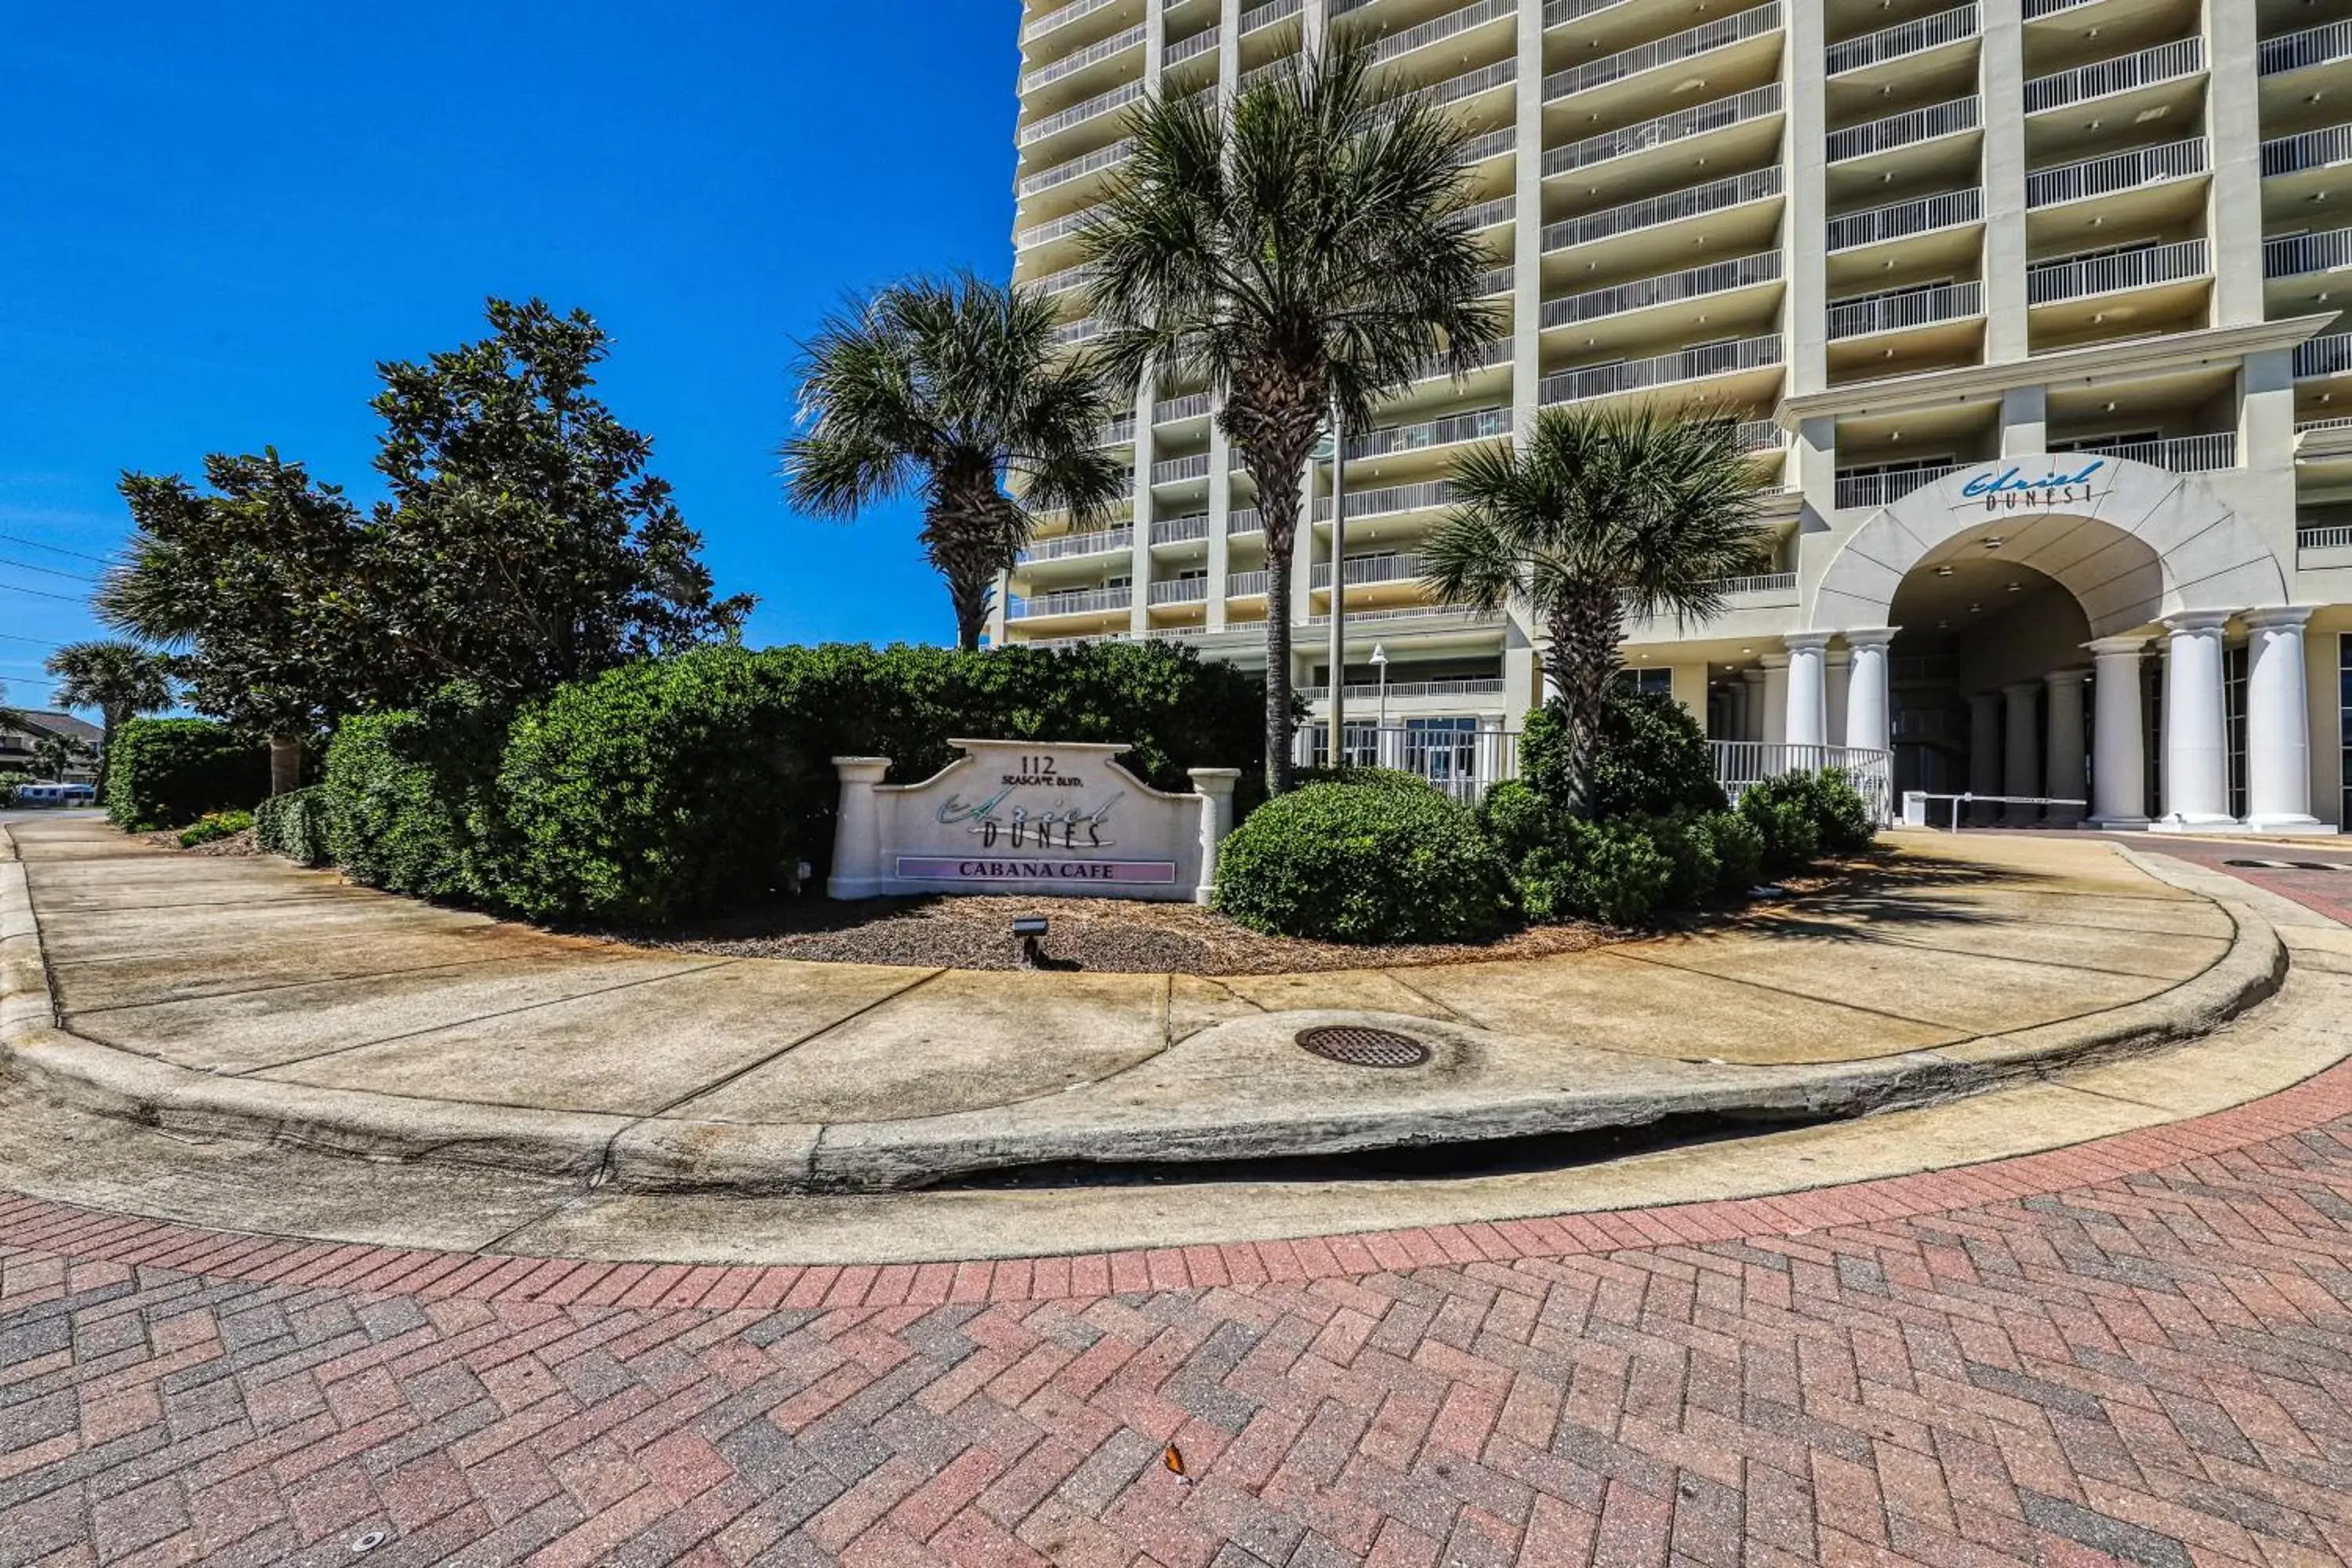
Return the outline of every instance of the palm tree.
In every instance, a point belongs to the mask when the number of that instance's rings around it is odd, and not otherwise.
[[[1131,383],[1150,375],[1202,380],[1220,405],[1219,426],[1239,453],[1255,488],[1268,557],[1266,759],[1270,789],[1287,788],[1290,773],[1290,626],[1287,607],[1304,473],[1335,401],[1346,426],[1361,429],[1381,400],[1432,372],[1466,374],[1501,329],[1498,316],[1479,302],[1495,259],[1465,220],[1475,196],[1462,163],[1472,131],[1421,93],[1383,86],[1367,47],[1343,29],[1220,105],[1213,95],[1156,98],[1138,111],[1129,131],[1136,149],[1080,237],[1091,310],[1104,326],[1098,350],[1109,374]]]
[[[1088,363],[1059,352],[1057,310],[1045,296],[963,275],[950,280],[919,279],[894,284],[828,321],[801,350],[801,430],[782,447],[790,501],[802,511],[847,521],[876,503],[919,491],[926,511],[919,541],[950,588],[961,647],[977,648],[999,574],[1010,569],[1034,528],[1034,509],[1067,509],[1081,525],[1101,515],[1129,487],[1128,472],[1101,445],[1114,405]]]
[[[1549,679],[1564,706],[1578,778],[1584,777],[1621,656],[1624,620],[1672,614],[1680,621],[1705,619],[1725,606],[1724,579],[1760,569],[1769,549],[1757,516],[1764,487],[1760,471],[1740,449],[1734,420],[1643,408],[1570,406],[1544,409],[1525,442],[1475,447],[1456,461],[1451,479],[1460,502],[1423,547],[1431,592],[1488,611],[1517,604],[1548,636]]]
[[[64,645],[47,658],[44,668],[57,682],[53,698],[61,708],[96,708],[101,715],[101,734],[97,769],[97,789],[103,799],[114,737],[121,724],[132,717],[169,708],[174,700],[169,656],[123,640],[90,640]]]

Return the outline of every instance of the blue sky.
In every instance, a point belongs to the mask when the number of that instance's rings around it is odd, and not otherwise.
[[[40,646],[96,634],[73,574],[94,573],[127,529],[113,483],[122,468],[196,474],[205,452],[276,447],[371,500],[375,361],[415,357],[479,334],[484,297],[538,295],[593,312],[616,340],[602,389],[619,416],[648,433],[724,591],[758,594],[751,641],[950,639],[947,597],[917,554],[910,508],[847,527],[795,517],[782,504],[772,449],[790,426],[790,352],[845,291],[919,268],[1008,269],[1018,5],[1013,0],[712,0],[416,1],[392,8],[248,0],[228,8],[138,0],[127,5],[15,7],[0,62],[0,677],[20,704],[46,700]]]

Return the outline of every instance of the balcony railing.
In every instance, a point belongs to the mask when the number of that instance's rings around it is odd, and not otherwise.
[[[1513,221],[1516,214],[1516,196],[1504,196],[1463,210],[1453,218],[1452,224],[1454,227],[1475,231],[1494,227]]]
[[[1053,334],[1053,342],[1057,346],[1066,347],[1088,341],[1101,334],[1107,329],[1099,318],[1089,317],[1065,323],[1055,329]]]
[[[1159,401],[1154,405],[1152,415],[1154,424],[1164,424],[1207,416],[1211,410],[1211,398],[1207,392],[1200,392]]]
[[[1650,358],[1562,371],[1543,377],[1538,385],[1539,402],[1548,405],[1576,401],[1778,366],[1782,363],[1782,339],[1776,335],[1699,346]]]
[[[2148,246],[2077,259],[2058,258],[2028,267],[2029,304],[2036,305],[2105,294],[2207,276],[2211,272],[2210,247],[2203,238]]]
[[[2091,0],[2023,0],[2022,20],[2032,21],[2057,14],[2087,3]]]
[[[1978,5],[1972,3],[1830,45],[1825,55],[1826,74],[1834,76],[1911,55],[1975,36],[1981,30]]]
[[[2352,526],[2298,527],[2296,540],[2298,550],[2327,550],[2352,549]]]
[[[1550,150],[1543,156],[1542,174],[1552,177],[1612,159],[1780,113],[1783,103],[1781,84],[1776,81],[1729,97],[1674,112]]]
[[[1024,129],[1021,134],[1021,145],[1027,146],[1104,115],[1115,113],[1144,98],[1147,90],[1145,81],[1139,79],[1119,86],[1040,121]]]
[[[1454,77],[1424,89],[1427,100],[1436,106],[1449,105],[1516,82],[1517,66],[1514,60],[1506,59]]]
[[[1788,435],[1772,418],[1741,421],[1735,428],[1735,438],[1738,451],[1745,453],[1781,450],[1787,446]]]
[[[1832,252],[1975,224],[1982,219],[1981,191],[1974,187],[1923,197],[1832,217],[1826,226],[1826,247]]]
[[[1197,453],[1154,462],[1150,470],[1151,483],[1160,485],[1205,478],[1210,474],[1210,456],[1206,453]]]
[[[1018,560],[1024,563],[1125,552],[1131,550],[1135,539],[1132,525],[1103,531],[1034,542],[1019,552]]]
[[[1426,574],[1423,559],[1417,552],[1392,555],[1351,558],[1346,563],[1346,583],[1351,586],[1381,584],[1417,582]],[[1312,587],[1320,589],[1330,587],[1332,567],[1325,562],[1312,568]]]
[[[1506,338],[1489,343],[1475,353],[1473,370],[1484,370],[1509,363],[1513,356],[1513,343]],[[1454,373],[1444,360],[1433,355],[1430,360],[1424,361],[1414,380],[1420,382],[1451,378]]]
[[[1783,20],[1779,0],[1768,3],[1599,59],[1588,61],[1550,74],[1544,79],[1543,95],[1547,103],[1780,29]]]
[[[1101,445],[1108,446],[1124,445],[1133,441],[1136,431],[1136,420],[1131,415],[1110,422],[1100,434],[1099,441]]]
[[[1465,146],[1459,160],[1462,166],[1467,167],[1492,158],[1513,153],[1517,145],[1516,127],[1507,126],[1475,137]]]
[[[2028,173],[2026,196],[2029,208],[2039,208],[2201,175],[2208,172],[2208,143],[2200,137]]]
[[[2265,142],[2261,150],[2263,175],[2269,177],[2326,167],[2352,160],[2352,124],[2329,127]]]
[[[1083,614],[1108,613],[1129,609],[1132,604],[1131,587],[1119,587],[1066,592],[1008,600],[1007,619],[1021,620]]]
[[[2027,81],[2024,87],[2024,111],[2037,113],[2197,74],[2206,68],[2202,37],[2191,37]]]
[[[1268,0],[1241,14],[1236,36],[1244,37],[1299,14],[1304,9],[1304,0]]]
[[[1162,55],[1162,69],[1171,69],[1196,58],[1213,54],[1221,40],[1221,29],[1215,25],[1164,47]]]
[[[2352,267],[2352,227],[2279,237],[2264,242],[2264,276],[2273,279],[2294,277]]]
[[[1413,424],[1379,428],[1349,438],[1347,456],[1352,460],[1383,457],[1505,436],[1509,433],[1511,417],[1507,408],[1486,408]]]
[[[1540,322],[1546,330],[1590,321],[1653,307],[1727,292],[1779,280],[1781,276],[1781,253],[1777,249],[1561,298],[1545,303]]]
[[[1625,3],[1628,0],[1547,0],[1543,15],[1543,23],[1547,30]],[[1366,0],[1352,0],[1352,4],[1362,4]]]
[[[2259,51],[2259,70],[2265,76],[2352,58],[2352,21],[2338,21],[2262,41]]]
[[[1888,505],[1956,471],[1956,465],[1943,464],[1837,476],[1834,482],[1834,504],[1840,508],[1874,508]]]
[[[1264,569],[1228,574],[1225,582],[1225,594],[1228,598],[1263,596],[1267,593],[1269,574]]]
[[[2339,375],[2352,370],[2352,331],[2316,337],[2306,341],[2295,349],[2294,374],[2298,379]]]
[[[1209,514],[1203,512],[1155,521],[1150,526],[1150,543],[1159,545],[1203,541],[1209,536]]]
[[[1542,248],[1548,254],[1607,238],[1771,198],[1782,192],[1781,171],[1777,165],[1641,200],[1549,226],[1542,232]]]
[[[1023,179],[1019,184],[1017,195],[1024,199],[1126,162],[1134,154],[1134,142],[1130,139],[1123,139],[1109,145]]]
[[[1025,251],[1074,236],[1096,216],[1097,208],[1091,207],[1015,233],[1013,244],[1016,252]]]
[[[1450,505],[1457,492],[1450,482],[1440,480],[1390,487],[1349,494],[1347,499],[1349,521],[1397,514]],[[1329,521],[1332,514],[1331,498],[1326,495],[1314,500],[1312,513],[1315,522]]]
[[[1349,700],[1376,700],[1383,696],[1398,700],[1441,697],[1499,696],[1506,688],[1501,677],[1423,680],[1394,680],[1384,683],[1349,683],[1344,690]],[[1325,685],[1296,687],[1296,694],[1308,702],[1321,701],[1328,698],[1329,689]]]
[[[1069,3],[1038,16],[1023,28],[1021,37],[1024,45],[1118,1],[1117,0],[1071,0]]]
[[[1977,279],[1918,289],[1895,291],[1832,302],[1827,312],[1827,337],[1833,341],[1915,329],[1982,315],[1982,286]]]
[[[1256,507],[1234,510],[1228,515],[1227,532],[1229,536],[1243,536],[1263,531],[1263,515]]]
[[[1030,286],[1034,291],[1050,298],[1069,292],[1084,286],[1087,279],[1088,268],[1082,264],[1064,268],[1037,280]]]
[[[1517,12],[1517,0],[1477,0],[1477,3],[1381,39],[1373,47],[1374,63],[1384,63]]]
[[[1024,95],[1124,52],[1139,47],[1145,41],[1147,29],[1141,23],[1024,73],[1018,89]]]
[[[1208,582],[1205,577],[1190,577],[1152,583],[1149,589],[1149,603],[1154,605],[1201,602],[1207,598]]]
[[[1979,99],[1973,96],[1922,108],[1831,132],[1827,140],[1827,161],[1832,163],[1881,153],[1908,145],[1978,130],[1980,122]]]
[[[2236,463],[2236,433],[2223,432],[2166,438],[2151,441],[2105,444],[2086,443],[2073,448],[2081,453],[2140,463],[2179,473],[2202,472],[2232,468]]]
[[[2295,433],[2299,436],[2308,432],[2318,432],[2352,429],[2352,416],[2336,416],[2325,418],[2297,421],[2294,426]]]

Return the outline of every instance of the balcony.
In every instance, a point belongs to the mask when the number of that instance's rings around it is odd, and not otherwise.
[[[2337,551],[2352,552],[2352,526],[2298,527],[2296,538],[2298,552]]]
[[[1237,36],[1244,37],[1300,14],[1304,7],[1304,0],[1267,0],[1242,13],[1237,28]]]
[[[1069,347],[1089,341],[1102,334],[1107,329],[1099,318],[1089,317],[1066,323],[1056,328],[1052,335],[1053,343],[1058,347]]]
[[[1825,74],[1837,77],[1976,37],[1981,28],[1979,6],[1972,3],[1830,45],[1825,55]]]
[[[1834,485],[1834,505],[1839,509],[1885,507],[1956,471],[1957,464],[1927,464],[1906,468],[1890,468],[1875,471],[1836,475]]]
[[[1024,149],[1105,116],[1115,114],[1141,100],[1148,90],[1144,80],[1139,79],[1119,86],[1023,128],[1019,142]]]
[[[2179,473],[2204,472],[2232,468],[2236,465],[2236,436],[2233,431],[2164,438],[2153,441],[2103,444],[2089,441],[2071,447],[2071,451],[2140,463]]]
[[[1007,620],[1024,621],[1076,616],[1105,614],[1129,610],[1133,602],[1131,587],[1119,587],[1047,594],[1026,598],[1012,598],[1007,601]]]
[[[2304,380],[2339,376],[2352,372],[2352,332],[2340,332],[2309,339],[2296,348],[2294,363],[2295,379]]]
[[[1505,59],[1440,82],[1424,89],[1425,98],[1433,104],[1441,107],[1456,104],[1486,92],[1515,85],[1517,67],[1515,60]]]
[[[2060,258],[2028,266],[2028,304],[2036,306],[2207,278],[2211,272],[2209,243],[2200,238],[2168,244],[2151,245],[2082,258]]]
[[[1713,297],[1779,282],[1781,277],[1781,252],[1773,250],[1553,300],[1542,306],[1541,325],[1546,331],[1586,323],[1674,303]]]
[[[2043,208],[2199,178],[2208,174],[2208,145],[2204,138],[2194,138],[2028,173],[2026,202],[2029,209]]]
[[[1516,214],[1516,196],[1504,196],[1465,209],[1453,218],[1453,226],[1475,232],[1497,227],[1514,221]]]
[[[1827,142],[1827,162],[1835,164],[1884,154],[1899,149],[1979,129],[1979,100],[1973,96],[1915,110],[1830,132]]]
[[[1389,681],[1385,683],[1349,683],[1344,690],[1348,701],[1439,698],[1500,696],[1506,688],[1502,678]],[[1295,689],[1297,696],[1304,700],[1316,703],[1328,699],[1328,686],[1305,686]],[[1347,727],[1352,731],[1356,726],[1351,720]]]
[[[1782,451],[1788,444],[1788,434],[1771,417],[1742,421],[1736,426],[1734,434],[1737,449],[1743,454]]]
[[[2294,278],[2352,268],[2352,227],[2273,238],[2264,242],[2264,277],[2273,279]]]
[[[1516,16],[1517,9],[1517,0],[1480,0],[1473,5],[1379,39],[1372,51],[1375,64],[1387,64],[1427,47],[1461,36],[1494,21]]]
[[[1973,319],[1982,315],[1982,285],[1977,279],[1889,291],[1832,302],[1827,312],[1827,338],[1833,342],[1884,334]]]
[[[1542,247],[1547,256],[1769,200],[1782,194],[1781,169],[1777,165],[1630,203],[1549,225],[1541,232]]]
[[[1263,569],[1227,574],[1225,584],[1225,595],[1228,599],[1256,597],[1264,597],[1267,593],[1269,574]]]
[[[1700,345],[1646,359],[1564,370],[1544,376],[1538,384],[1538,401],[1546,405],[1576,402],[1758,372],[1777,371],[1782,363],[1782,339],[1776,334],[1745,340]]]
[[[1975,226],[1982,221],[1981,192],[1973,186],[1832,217],[1826,226],[1826,248],[1832,252],[1854,249],[1908,237]]]
[[[1209,453],[1202,452],[1158,461],[1151,466],[1150,481],[1154,487],[1206,479],[1211,471]]]
[[[1013,245],[1016,255],[1033,250],[1075,237],[1096,215],[1097,208],[1088,207],[1078,212],[1019,231],[1014,235]]]
[[[1778,81],[1549,150],[1543,158],[1542,174],[1550,178],[1742,125],[1756,125],[1780,114],[1783,105],[1782,87]]]
[[[1347,496],[1349,521],[1439,508],[1451,504],[1457,495],[1452,483],[1439,480],[1367,490]],[[1328,522],[1332,515],[1332,499],[1328,495],[1315,499],[1311,511],[1314,522]]]
[[[1346,454],[1350,461],[1374,459],[1502,437],[1510,433],[1511,411],[1500,407],[1477,410],[1418,423],[1381,427],[1349,438]]]
[[[1423,557],[1415,552],[1394,554],[1350,558],[1346,564],[1346,583],[1350,586],[1397,584],[1418,584],[1427,572]],[[1319,590],[1328,589],[1331,584],[1331,568],[1328,562],[1313,566],[1311,587]]]
[[[1122,0],[1070,0],[1070,2],[1031,20],[1022,30],[1021,40],[1024,47],[1111,5],[1120,4]]]
[[[1209,514],[1202,512],[1155,521],[1150,528],[1150,544],[1159,546],[1204,541],[1209,537]]]
[[[1099,444],[1107,447],[1127,445],[1133,443],[1136,431],[1136,420],[1130,416],[1110,421],[1100,433]]]
[[[1132,525],[1108,530],[1034,542],[1019,552],[1016,559],[1022,564],[1122,553],[1130,552],[1135,539]]]
[[[2276,75],[2352,58],[2352,21],[2337,21],[2262,41],[2259,49],[2259,71],[2263,76]]]
[[[1783,25],[1780,0],[1771,0],[1767,4],[1596,59],[1563,68],[1544,78],[1543,100],[1551,104],[1690,58],[1778,33]]]
[[[1507,335],[1475,351],[1472,374],[1507,365],[1512,362],[1514,346]],[[1442,357],[1433,356],[1423,363],[1414,378],[1416,384],[1454,379],[1454,371]]]
[[[1221,41],[1221,28],[1215,25],[1165,47],[1162,53],[1162,71],[1172,70],[1195,59],[1213,57]]]
[[[1507,126],[1475,137],[1464,149],[1460,160],[1461,165],[1466,168],[1494,158],[1513,153],[1517,146],[1516,127]]]
[[[2352,125],[2337,125],[2268,141],[2261,145],[2262,174],[2266,179],[2330,167],[2352,160]]]
[[[1123,139],[1108,146],[1026,177],[1019,182],[1016,195],[1024,200],[1049,192],[1101,171],[1123,163],[1133,156],[1134,143],[1131,139]]]
[[[1263,532],[1263,518],[1257,508],[1234,509],[1228,515],[1227,532],[1229,537],[1245,536]]]
[[[2192,37],[2027,81],[2024,87],[2024,108],[2029,116],[2199,75],[2206,68],[2202,37]]]
[[[1081,265],[1066,268],[1035,280],[1028,285],[1031,289],[1048,298],[1057,297],[1083,287],[1087,279],[1087,268]]]
[[[1146,38],[1147,27],[1141,23],[1024,73],[1019,81],[1019,92],[1024,97],[1127,52],[1139,50]]]
[[[1153,605],[1201,603],[1207,599],[1208,582],[1205,577],[1188,577],[1152,583],[1149,589],[1149,603]]]

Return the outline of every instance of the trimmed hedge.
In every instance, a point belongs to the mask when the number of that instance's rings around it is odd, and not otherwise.
[[[322,785],[312,785],[265,799],[254,811],[257,842],[264,850],[284,856],[308,867],[320,867],[332,863],[329,838],[330,798]]]
[[[1508,868],[1472,813],[1425,784],[1387,775],[1369,780],[1312,784],[1264,804],[1226,839],[1218,866],[1217,908],[1244,924],[1272,933],[1350,943],[1475,941],[1496,934],[1508,922]]]
[[[1680,811],[1717,812],[1727,806],[1704,731],[1687,710],[1671,696],[1612,688],[1580,814],[1600,821],[1642,814],[1662,816]],[[1529,712],[1521,742],[1521,772],[1531,789],[1562,807],[1576,800],[1569,726],[1563,710],[1556,701]]]
[[[250,809],[269,793],[268,748],[208,720],[136,718],[120,726],[109,752],[108,820],[124,831],[145,832],[187,826],[213,812]]]
[[[501,840],[493,790],[507,733],[507,712],[462,682],[445,689],[419,709],[356,715],[339,725],[329,746],[321,793],[327,848],[331,860],[362,884],[425,898],[481,901],[499,884],[496,847]]]
[[[1843,771],[1830,770],[1821,773],[1795,772],[1749,786],[1742,795],[1738,810],[1759,832],[1763,844],[1763,868],[1767,874],[1780,875],[1804,868],[1823,853],[1852,854],[1866,850],[1875,842],[1877,830],[1867,805]]]

